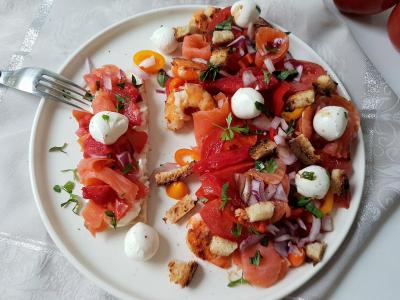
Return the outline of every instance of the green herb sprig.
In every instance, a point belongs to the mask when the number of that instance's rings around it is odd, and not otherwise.
[[[297,204],[297,206],[302,207],[307,211],[311,213],[315,217],[320,219],[324,217],[324,213],[317,208],[314,204],[312,200],[312,198],[308,197],[302,196],[298,199]]]
[[[255,169],[258,171],[262,172],[273,173],[277,170],[278,166],[278,165],[274,159],[273,158],[265,162],[259,161],[260,160],[255,161]]]
[[[164,88],[167,80],[169,79],[169,77],[165,71],[166,70],[161,69],[161,71],[160,69],[157,75],[157,81],[160,86]]]
[[[110,210],[106,210],[104,213],[106,216],[110,218],[110,223],[113,227],[115,231],[116,230],[117,222],[115,214]]]
[[[227,286],[230,287],[235,287],[239,285],[246,284],[251,284],[248,281],[243,278],[243,274],[239,279],[232,281],[230,281]]]
[[[229,141],[233,139],[235,134],[235,133],[240,134],[248,134],[249,132],[249,128],[246,123],[246,125],[245,127],[235,126],[231,126],[232,120],[232,115],[230,112],[226,119],[227,127],[225,128],[215,124],[214,125],[222,129],[223,131],[220,137],[222,141]]]
[[[295,69],[291,70],[275,71],[273,73],[279,80],[284,81],[290,81],[292,80],[299,74],[297,70]]]
[[[263,258],[263,257],[260,252],[261,251],[257,250],[254,256],[249,258],[249,263],[256,266],[259,266],[260,263]]]
[[[200,74],[200,79],[201,81],[205,81],[206,79],[210,79],[213,81],[215,81],[220,69],[219,66],[209,63],[206,70],[202,71]]]
[[[230,200],[230,198],[227,193],[229,188],[229,183],[227,182],[225,182],[222,187],[221,194],[221,203],[220,208],[221,210],[225,208],[225,207],[228,203]]]
[[[216,25],[215,30],[231,30],[232,28],[232,24],[233,20],[232,16],[230,17],[226,20]]]
[[[316,179],[316,176],[314,172],[310,171],[303,171],[300,176],[302,178],[313,181],[314,180]]]
[[[77,181],[78,183],[79,179],[78,173],[76,168],[74,169],[65,169],[60,171],[64,173],[71,172],[73,173],[73,177],[74,181]]]
[[[49,151],[50,152],[61,152],[67,154],[67,153],[68,152],[64,151],[68,145],[69,144],[65,143],[61,146],[55,146],[50,148]]]
[[[238,223],[235,223],[231,230],[231,234],[235,237],[237,237],[241,236],[242,230],[242,226],[243,228],[242,224]]]

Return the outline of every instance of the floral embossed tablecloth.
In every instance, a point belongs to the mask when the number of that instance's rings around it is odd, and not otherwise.
[[[400,102],[372,65],[359,50],[345,26],[332,16],[320,0],[279,0],[261,1],[263,16],[289,29],[307,42],[328,62],[343,81],[360,111],[367,155],[367,173],[363,200],[357,219],[349,236],[339,252],[321,273],[305,286],[294,294],[294,298],[316,299],[328,297],[340,281],[341,277],[352,264],[355,256],[391,209],[395,208],[399,197],[400,157],[400,134]],[[0,87],[0,158],[0,189],[2,193],[0,227],[0,299],[114,299],[110,295],[85,278],[68,262],[54,245],[41,222],[34,203],[28,175],[28,155],[29,137],[34,115],[38,102],[36,98]],[[33,65],[56,70],[71,53],[91,36],[113,23],[136,13],[154,8],[178,4],[202,4],[225,5],[234,1],[216,1],[152,0],[146,1],[108,0],[26,0],[22,1],[0,0],[0,19],[2,23],[0,30],[0,70]]]

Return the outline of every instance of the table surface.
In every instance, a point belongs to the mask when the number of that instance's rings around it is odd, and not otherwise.
[[[397,237],[400,229],[400,211],[397,209],[389,216],[379,229],[373,238],[369,242],[359,257],[349,269],[347,274],[343,276],[342,280],[332,295],[333,299],[397,299],[400,292],[400,286],[398,283],[398,276],[400,269],[400,264],[396,258],[394,249],[399,249],[400,245],[400,239],[393,237]],[[325,1],[332,12],[334,13],[345,22],[352,32],[354,37],[357,41],[365,53],[392,88],[396,94],[400,96],[399,72],[400,68],[400,53],[396,52],[390,42],[386,34],[386,20],[390,13],[390,10],[373,16],[342,16],[333,5],[331,1]],[[377,279],[380,281],[377,285]]]

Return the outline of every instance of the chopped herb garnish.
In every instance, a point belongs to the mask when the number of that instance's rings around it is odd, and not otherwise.
[[[73,178],[75,181],[79,181],[79,177],[77,171],[77,169],[64,169],[66,170],[62,170],[60,171],[64,173],[68,172],[72,172],[73,174]]]
[[[100,81],[98,80],[95,82],[96,86],[96,90],[99,90],[100,88]]]
[[[229,187],[229,183],[227,182],[223,184],[221,194],[221,202],[220,209],[224,209],[227,204],[230,200],[230,199],[227,193]]]
[[[284,81],[284,80],[289,81],[293,80],[298,74],[298,71],[295,69],[291,70],[275,71],[273,73],[279,80]]]
[[[225,141],[229,141],[233,139],[235,133],[241,134],[245,134],[249,133],[249,128],[247,124],[244,127],[236,126],[231,127],[232,118],[232,114],[230,112],[226,119],[227,127],[225,128],[215,124],[214,125],[222,129],[223,129],[223,131],[220,136],[221,140]]]
[[[78,200],[78,196],[71,194],[70,195],[71,198],[67,201],[61,204],[61,208],[68,207],[70,203],[75,203],[74,208],[73,206],[72,210],[75,214],[79,215],[80,209],[81,209],[81,205],[79,201]]]
[[[290,126],[285,130],[283,131],[288,135],[289,135],[293,133],[294,132],[294,128],[295,122],[294,120],[290,121],[288,125]]]
[[[261,71],[263,71],[264,79],[265,84],[268,85],[270,82],[270,75],[267,71],[263,70]]]
[[[58,193],[61,193],[61,186],[59,185],[54,185],[53,188],[54,191]]]
[[[161,69],[161,71],[160,69],[157,75],[157,80],[158,84],[162,87],[165,87],[165,84],[169,77],[165,71],[166,70]]]
[[[126,101],[130,100],[129,99],[129,98],[127,95],[125,98],[118,94],[115,94],[115,98],[117,101],[116,108],[117,112],[119,112],[123,109],[124,109]]]
[[[257,171],[270,173],[274,173],[278,167],[278,166],[275,160],[274,159],[270,159],[264,163],[261,161],[255,161],[255,167]]]
[[[216,65],[209,63],[206,70],[202,71],[200,74],[200,79],[201,81],[205,81],[206,79],[210,79],[213,81],[215,81],[217,76],[219,72],[219,67]]]
[[[249,227],[248,230],[251,234],[256,235],[260,235],[260,231],[259,233],[254,227]]]
[[[72,193],[74,188],[75,188],[75,183],[71,181],[68,181],[68,182],[64,184],[62,188],[68,193],[70,194]]]
[[[117,83],[117,86],[121,88],[122,89],[126,88],[125,87],[125,82],[119,82],[121,83]]]
[[[310,171],[303,171],[300,176],[302,178],[313,181],[314,180],[316,179],[316,176],[314,172]]]
[[[269,243],[269,238],[266,236],[262,238],[260,242],[261,245],[265,247],[267,247]]]
[[[119,113],[123,108],[124,110],[124,105],[123,105],[119,103],[117,103],[115,107],[117,112]]]
[[[270,116],[272,115],[271,113],[265,105],[266,104],[264,104],[260,102],[256,101],[255,104],[256,109],[260,111],[266,115],[266,116]]]
[[[200,201],[202,203],[207,203],[208,201],[208,199],[204,197],[201,197],[197,200]]]
[[[102,119],[106,121],[107,122],[109,122],[110,117],[108,116],[110,115],[103,114],[102,117]]]
[[[60,146],[55,146],[50,148],[49,151],[50,152],[59,152],[68,153],[64,151],[65,149],[68,145],[69,144],[65,143],[63,145],[59,147]]]
[[[113,227],[115,229],[116,229],[117,223],[116,218],[114,212],[111,211],[111,210],[107,210],[104,212],[107,217],[111,218],[110,223]]]
[[[123,169],[122,173],[125,175],[129,173],[133,168],[132,164],[128,163]]]
[[[257,4],[256,7],[256,9],[260,15],[261,12],[261,9]]]
[[[324,216],[323,212],[320,211],[314,204],[311,198],[303,196],[302,196],[298,199],[297,204],[298,206],[303,207],[304,207],[305,210],[309,212],[317,218],[323,218]]]
[[[236,280],[232,281],[231,280],[227,286],[229,287],[233,287],[244,284],[249,284],[249,282],[243,278],[243,274],[242,277]]]
[[[249,258],[249,263],[256,266],[259,266],[260,263],[263,258],[263,257],[260,252],[261,251],[257,250],[254,256]]]
[[[232,227],[231,232],[231,234],[235,237],[239,237],[241,235],[242,231],[242,224],[238,223],[234,223],[236,224]]]
[[[232,24],[233,18],[231,17],[226,20],[216,25],[215,30],[231,30],[232,28]]]
[[[86,99],[90,101],[92,101],[94,97],[90,92],[91,91],[86,91],[85,96],[84,94],[83,98]]]

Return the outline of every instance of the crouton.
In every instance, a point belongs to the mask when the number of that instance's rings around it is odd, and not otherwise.
[[[242,221],[248,221],[248,216],[245,210],[246,209],[238,208],[234,211],[236,217],[237,217],[239,222]]]
[[[320,156],[315,153],[315,150],[310,141],[302,134],[301,134],[295,138],[292,138],[289,142],[289,144],[290,148],[303,164],[307,165],[311,165],[316,163],[320,160]]]
[[[198,263],[194,261],[186,262],[179,261],[175,260],[173,260],[168,263],[169,277],[170,281],[181,286],[183,288],[187,286],[193,278],[194,274],[198,267]]]
[[[229,30],[223,30],[221,31],[214,31],[213,33],[212,40],[212,44],[215,45],[221,45],[226,44],[234,40],[234,34]]]
[[[249,155],[252,159],[257,160],[264,158],[265,158],[272,155],[277,147],[276,143],[270,140],[259,140],[258,142],[249,149]]]
[[[315,95],[314,90],[309,89],[311,90],[307,90],[299,92],[298,92],[290,96],[287,101],[287,105],[291,111],[292,111],[297,108],[303,108],[310,105],[315,102],[314,101],[315,99]]]
[[[214,16],[213,15],[221,10],[220,8],[211,6],[208,6],[204,11],[203,13],[210,19]]]
[[[260,17],[254,22],[254,27],[256,32],[257,30],[258,29],[262,27],[268,27],[272,28],[273,27],[268,21],[267,22],[264,18]]]
[[[185,26],[178,26],[174,28],[175,34],[175,38],[178,42],[182,42],[185,36],[192,34],[199,32],[198,31],[196,27],[192,25],[187,25]]]
[[[211,54],[210,61],[211,64],[218,66],[222,66],[226,64],[228,58],[229,50],[228,48],[220,48],[218,49],[214,49]]]
[[[196,31],[199,33],[203,33],[207,32],[208,23],[209,21],[207,16],[204,12],[200,10],[201,11],[197,11],[193,14],[191,19],[189,23],[189,27],[196,28]]]
[[[321,242],[313,242],[315,243],[307,244],[305,248],[306,252],[306,256],[314,262],[314,264],[315,264],[321,261],[322,258],[326,248],[326,244]]]
[[[317,78],[316,82],[313,83],[313,85],[317,92],[318,93],[320,94],[329,96],[336,91],[337,87],[338,84],[328,75],[322,75]]]
[[[190,195],[186,195],[182,200],[176,202],[176,204],[171,207],[166,213],[164,219],[163,217],[164,222],[168,222],[173,224],[176,223],[192,210],[195,206],[195,202],[192,199]]]
[[[266,201],[262,202],[259,202],[245,208],[246,213],[250,222],[254,222],[267,220],[271,218],[273,216],[274,212],[274,204],[270,201]]]
[[[158,185],[163,185],[171,183],[182,179],[191,175],[192,173],[192,168],[194,164],[194,162],[192,162],[192,163],[170,171],[158,172],[160,173],[155,174],[155,180]]]
[[[345,194],[349,189],[350,185],[349,184],[349,179],[345,171],[340,169],[333,169],[331,173],[331,188],[333,193],[338,195],[341,196]]]
[[[234,252],[238,247],[238,243],[222,238],[218,236],[213,236],[211,241],[210,248],[211,253],[220,256],[228,256]]]

